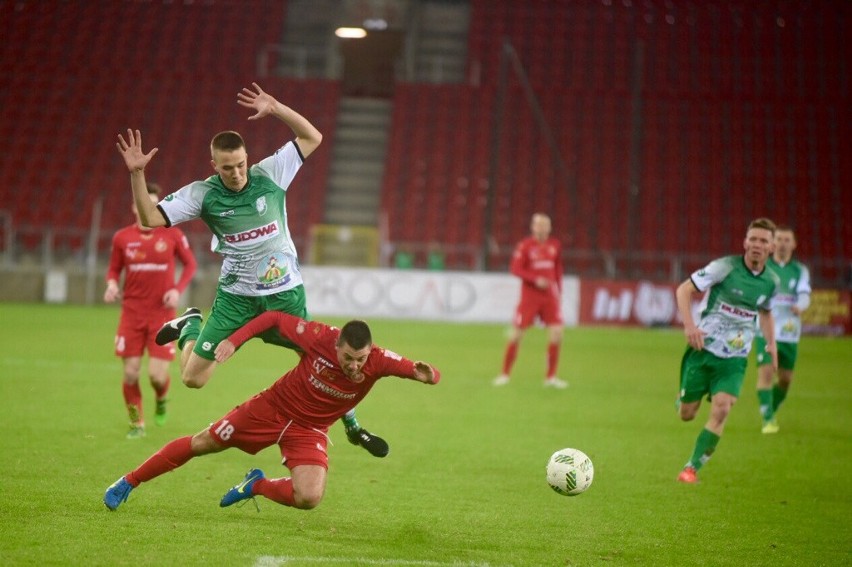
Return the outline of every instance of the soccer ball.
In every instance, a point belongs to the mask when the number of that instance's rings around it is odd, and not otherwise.
[[[590,458],[582,451],[572,448],[564,448],[554,453],[550,458],[546,466],[546,476],[549,486],[557,493],[568,496],[576,496],[587,490],[592,483],[594,474],[594,467]]]

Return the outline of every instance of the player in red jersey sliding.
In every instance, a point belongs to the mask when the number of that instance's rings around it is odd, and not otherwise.
[[[562,276],[561,245],[557,239],[551,237],[551,219],[547,214],[537,213],[532,216],[530,228],[532,234],[518,243],[514,251],[510,266],[511,273],[521,279],[522,283],[520,300],[517,306],[511,331],[504,355],[502,373],[493,380],[495,387],[508,384],[523,333],[538,319],[548,327],[547,366],[544,385],[561,389],[567,387],[567,382],[556,377],[563,330],[561,307]]]
[[[252,455],[276,443],[280,448],[283,463],[292,472],[290,477],[268,479],[260,469],[251,469],[243,481],[228,491],[219,502],[222,507],[259,495],[285,505],[301,509],[315,509],[324,495],[328,468],[327,431],[332,424],[361,401],[380,378],[393,375],[435,385],[440,379],[440,373],[426,362],[413,361],[373,344],[370,329],[366,323],[358,320],[350,321],[340,329],[314,321],[310,322],[281,312],[269,311],[251,320],[218,345],[215,352],[217,362],[223,363],[248,339],[273,327],[302,351],[300,362],[268,388],[242,404],[198,434],[179,438],[167,444],[138,467],[112,484],[105,493],[104,504],[114,511],[138,485],[181,466],[194,457],[217,452],[234,447]]]
[[[106,277],[105,302],[112,303],[121,299],[121,315],[115,339],[115,354],[123,359],[123,396],[130,420],[130,430],[127,434],[128,440],[145,436],[145,429],[141,390],[139,384],[143,353],[148,352],[148,375],[156,397],[155,424],[164,425],[166,417],[166,398],[170,384],[169,365],[176,355],[174,345],[156,345],[155,336],[164,323],[174,318],[180,295],[186,288],[196,272],[196,261],[184,233],[178,228],[147,228],[142,225],[135,204],[131,207],[137,222],[118,231],[113,235],[111,255]],[[148,183],[147,188],[149,197],[156,204],[161,189],[156,183]],[[180,277],[175,282],[176,259],[184,265]],[[123,270],[124,274],[123,293],[119,281]]]

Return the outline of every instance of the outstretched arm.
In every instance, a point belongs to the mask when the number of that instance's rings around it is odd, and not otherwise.
[[[247,108],[253,109],[257,112],[248,119],[255,120],[271,115],[282,121],[292,129],[296,136],[296,141],[303,157],[307,158],[320,144],[322,140],[322,134],[304,117],[289,107],[278,101],[271,95],[263,91],[257,83],[252,83],[254,90],[247,88],[243,88],[242,92],[238,93],[238,104]]]
[[[437,384],[440,380],[440,372],[428,364],[422,361],[414,361],[414,379],[427,384]]]
[[[146,154],[142,149],[141,131],[127,129],[127,140],[119,133],[116,146],[122,156],[131,175],[131,186],[135,205],[139,213],[140,220],[144,226],[151,228],[162,226],[166,226],[167,222],[148,195],[144,169],[159,149],[155,147]]]

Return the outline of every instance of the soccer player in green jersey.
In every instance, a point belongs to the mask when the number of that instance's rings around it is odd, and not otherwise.
[[[286,192],[304,161],[321,143],[322,135],[306,118],[282,103],[253,83],[253,89],[245,88],[236,96],[238,104],[255,112],[249,121],[271,116],[285,123],[295,134],[295,139],[287,143],[272,155],[249,167],[245,142],[237,132],[227,131],[217,134],[211,142],[211,164],[216,174],[204,180],[192,182],[155,204],[148,198],[145,180],[145,168],[159,149],[143,152],[140,130],[127,130],[127,140],[119,133],[117,146],[130,173],[133,196],[142,223],[148,227],[170,226],[200,217],[213,233],[211,249],[224,257],[212,311],[203,327],[201,311],[193,307],[163,326],[155,338],[159,345],[178,340],[182,380],[188,387],[201,388],[208,382],[216,367],[214,353],[217,345],[249,320],[266,311],[280,311],[302,318],[308,318],[304,288],[296,251],[287,223]],[[384,457],[388,452],[387,442],[359,426],[353,409],[342,418],[349,442],[362,446],[375,456]],[[264,342],[295,348],[274,329],[260,335]]]
[[[765,348],[773,368],[777,366],[777,355],[770,301],[777,294],[779,283],[777,275],[765,266],[772,250],[775,226],[769,219],[759,218],[749,224],[744,242],[745,254],[720,258],[695,272],[677,288],[676,299],[688,345],[682,360],[679,399],[679,415],[684,422],[695,418],[704,396],[708,396],[711,406],[709,418],[697,438],[693,453],[678,477],[678,482],[697,483],[697,472],[711,457],[721,437],[729,412],[739,396],[744,378],[748,355],[755,335],[757,320],[766,340]],[[698,325],[693,316],[691,299],[694,293],[704,293]]]
[[[758,335],[755,342],[756,358],[758,367],[757,386],[757,393],[762,420],[762,432],[766,434],[778,433],[779,428],[775,415],[780,405],[787,395],[793,378],[793,372],[797,357],[797,349],[801,334],[801,313],[809,307],[811,294],[810,275],[806,266],[792,258],[796,245],[796,237],[791,227],[779,226],[776,230],[774,240],[775,249],[766,266],[778,275],[781,285],[779,294],[775,296],[771,305],[772,313],[775,323],[775,338],[778,345],[778,383],[774,384],[774,371],[769,358],[764,353],[766,342],[763,336]]]

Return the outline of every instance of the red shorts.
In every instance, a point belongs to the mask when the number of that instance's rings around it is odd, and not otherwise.
[[[141,357],[146,350],[151,358],[156,358],[170,361],[175,358],[175,347],[173,342],[163,346],[155,344],[155,335],[163,324],[175,317],[174,310],[162,310],[146,315],[141,315],[122,310],[118,328],[115,338],[115,355],[122,357]]]
[[[563,324],[560,300],[558,296],[551,294],[522,295],[516,310],[513,322],[516,327],[523,329],[530,327],[535,322],[537,317],[543,324],[550,326]]]
[[[226,447],[234,447],[252,455],[274,444],[279,445],[283,464],[292,470],[297,465],[317,465],[328,469],[327,442],[327,430],[302,426],[277,411],[261,393],[238,406],[222,418],[210,426],[209,431],[217,442]]]

